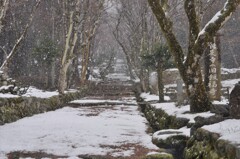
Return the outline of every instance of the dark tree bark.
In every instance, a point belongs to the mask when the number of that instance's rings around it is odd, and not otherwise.
[[[164,102],[164,92],[163,77],[163,63],[164,62],[160,61],[159,60],[157,69],[158,79],[158,84],[159,98],[159,102]]]

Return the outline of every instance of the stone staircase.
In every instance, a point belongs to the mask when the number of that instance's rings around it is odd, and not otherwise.
[[[91,99],[120,99],[124,97],[131,97],[135,96],[133,89],[134,89],[130,81],[124,81],[112,80],[108,80],[106,81],[100,82],[93,86],[92,87],[91,91],[88,93],[87,97]]]

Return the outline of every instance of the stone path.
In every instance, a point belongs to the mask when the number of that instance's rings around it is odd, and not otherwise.
[[[130,82],[126,80],[125,81],[113,79],[106,82],[101,82],[97,85],[95,87],[94,91],[89,93],[89,95],[83,99],[72,102],[62,109],[42,114],[36,115],[32,117],[22,119],[14,123],[4,125],[0,127],[0,158],[5,158],[12,159],[19,158],[23,159],[42,158],[46,159],[53,158],[72,158],[77,159],[81,158],[86,159],[112,159],[117,158],[134,159],[138,159],[150,152],[157,151],[158,148],[152,144],[150,135],[146,133],[147,129],[148,129],[146,120],[138,109],[132,90],[132,86]]]

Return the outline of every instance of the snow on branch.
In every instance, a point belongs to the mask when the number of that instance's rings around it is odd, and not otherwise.
[[[216,13],[213,17],[205,26],[199,33],[196,41],[194,42],[196,43],[200,42],[198,41],[201,40],[206,39],[206,35],[214,36],[218,30],[220,30],[224,25],[230,18],[232,14],[237,8],[240,3],[240,0],[227,0],[227,1],[222,9]]]

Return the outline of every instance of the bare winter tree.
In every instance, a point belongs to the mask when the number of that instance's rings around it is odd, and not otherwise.
[[[41,0],[37,0],[35,5],[32,9],[31,13],[29,17],[29,20],[20,36],[17,40],[9,54],[7,56],[0,68],[0,70],[4,72],[4,74],[7,74],[7,71],[8,65],[13,56],[17,53],[16,51],[21,43],[22,43],[28,31],[28,30],[32,23],[34,16],[34,14],[40,4]]]
[[[66,16],[65,25],[67,29],[64,51],[63,51],[61,60],[59,76],[58,85],[58,89],[60,93],[64,93],[64,91],[67,87],[67,72],[69,67],[72,63],[74,59],[78,60],[77,57],[81,57],[82,64],[81,77],[81,82],[84,84],[86,80],[86,76],[89,58],[90,56],[90,50],[92,39],[96,32],[104,5],[105,0],[98,1],[82,0],[75,0],[74,2],[70,1],[63,2],[64,10]]]
[[[0,3],[0,33],[2,31],[3,25],[3,20],[6,15],[6,12],[8,8],[9,2],[9,0],[1,0]]]
[[[149,51],[151,46],[150,43],[153,42],[159,35],[159,30],[154,23],[155,23],[155,19],[153,19],[148,6],[147,5],[147,1],[141,0],[134,0],[132,1],[123,0],[116,2],[116,8],[117,13],[115,17],[113,17],[115,24],[110,24],[115,39],[121,48],[125,55],[129,70],[132,79],[136,78],[140,79],[140,81],[143,91],[149,91],[148,72],[141,65],[141,57],[148,49]]]
[[[58,89],[59,93],[63,94],[65,89],[66,89],[67,85],[66,81],[67,77],[67,72],[68,68],[72,61],[74,57],[74,51],[78,38],[78,29],[80,21],[80,14],[81,0],[77,0],[73,2],[65,1],[63,3],[64,11],[66,18],[65,22],[66,22],[65,26],[67,27],[67,31],[66,35],[64,51],[63,50],[60,66],[59,78],[58,83]]]
[[[240,0],[228,0],[220,11],[216,13],[214,17],[201,29],[198,18],[197,19],[196,5],[195,1],[191,0],[184,0],[184,7],[186,14],[188,18],[189,26],[189,33],[187,55],[186,59],[184,56],[184,51],[172,30],[172,22],[169,18],[163,4],[156,0],[148,0],[150,6],[160,26],[166,40],[170,48],[170,50],[173,56],[182,78],[186,86],[186,90],[188,95],[190,99],[190,112],[198,112],[207,111],[210,109],[211,103],[208,97],[208,94],[206,90],[203,82],[201,70],[200,66],[199,61],[203,54],[205,49],[209,43],[213,42],[213,39],[218,31],[222,28],[225,23],[231,16],[238,6],[240,2]]]
[[[80,82],[83,86],[84,85],[87,79],[86,77],[89,64],[90,54],[91,49],[91,45],[93,41],[94,36],[95,36],[100,23],[101,18],[103,14],[104,8],[104,4],[105,0],[100,0],[98,1],[93,3],[92,1],[88,2],[89,3],[88,7],[86,11],[87,13],[86,20],[83,26],[83,31],[84,29],[83,36],[83,44],[81,50],[81,63],[82,61],[81,76]]]

